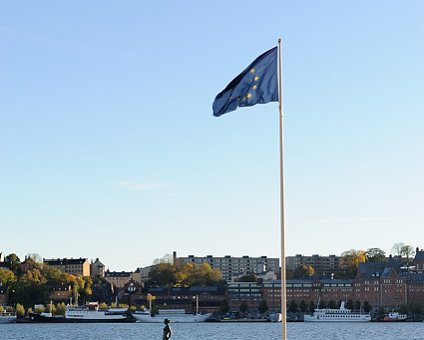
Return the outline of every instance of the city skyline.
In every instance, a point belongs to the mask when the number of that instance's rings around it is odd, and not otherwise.
[[[133,268],[124,270],[120,268],[112,268],[99,257],[89,258],[82,256],[67,256],[62,258],[55,256],[48,258],[45,257],[41,254],[28,252],[24,255],[18,254],[14,252],[9,253],[1,252],[0,253],[3,257],[5,257],[13,253],[17,255],[22,263],[24,262],[27,256],[33,257],[37,260],[45,262],[46,261],[51,261],[67,259],[68,260],[82,260],[80,259],[88,260],[89,263],[95,263],[98,261],[102,262],[106,271],[115,272],[134,272],[138,269],[152,266],[161,262],[172,262],[175,255],[177,259],[187,262],[189,258],[206,260],[210,257],[215,259],[228,257],[233,258],[240,258],[247,257],[256,261],[261,258],[271,259],[272,260],[276,259],[280,260],[280,257],[272,257],[265,254],[257,255],[253,256],[247,253],[240,255],[236,255],[228,253],[224,254],[197,254],[191,253],[183,254],[173,251],[172,253],[168,253],[159,258],[152,259],[150,263],[146,259],[143,263],[149,263],[145,265],[140,265]],[[343,253],[340,254],[329,251],[326,253],[304,253],[286,254],[286,259],[294,259],[300,256],[306,258],[310,258],[317,256],[320,258],[324,258],[333,256],[342,257]],[[412,245],[406,245],[402,243],[395,243],[390,251],[388,252],[378,247],[373,247],[373,249],[379,249],[384,251],[387,259],[391,256],[399,256],[400,246],[410,246]],[[423,249],[418,246],[416,247],[412,246],[412,251],[415,253],[410,256],[414,257],[417,251]],[[294,269],[289,267],[294,264],[287,263],[286,269]],[[362,250],[366,252],[369,249],[355,249],[358,250]],[[353,248],[346,250],[347,254]],[[124,264],[125,269],[129,267]]]
[[[0,252],[22,255],[35,252],[45,258],[84,257],[91,259],[99,258],[113,270],[133,270],[175,250],[180,254],[280,257],[278,126],[278,103],[274,103],[236,110],[219,118],[212,117],[212,102],[216,95],[253,60],[283,39],[283,81],[285,129],[286,255],[340,253],[347,250],[379,247],[388,253],[397,241],[420,248],[424,247],[422,206],[424,187],[423,129],[424,123],[424,47],[422,43],[424,4],[416,0],[403,4],[393,1],[342,3],[332,0],[324,4],[272,1],[259,12],[240,1],[205,4],[192,1],[151,3],[102,1],[63,3],[48,1],[36,4],[0,3],[0,42],[3,47],[0,60]]]

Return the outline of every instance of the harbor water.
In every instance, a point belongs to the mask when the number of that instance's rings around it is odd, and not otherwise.
[[[159,324],[135,323],[127,324],[0,324],[0,338],[12,340],[52,340],[61,339],[84,340],[116,340],[120,339],[131,340],[139,340],[162,339],[162,331],[163,325]],[[292,323],[288,323],[288,340],[424,340],[424,323],[419,323]],[[249,340],[281,340],[281,324],[275,323],[177,323],[172,325],[173,334],[171,340]]]

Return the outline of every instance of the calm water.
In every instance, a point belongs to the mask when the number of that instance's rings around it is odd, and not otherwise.
[[[114,340],[119,339],[136,340],[162,339],[162,324],[149,324],[136,323],[132,324],[0,324],[0,339],[16,340],[24,339],[51,340],[61,339],[84,340]],[[424,323],[367,323],[363,324],[333,323],[324,324],[300,323],[288,323],[288,340],[392,340],[424,340]],[[208,340],[222,340],[227,339],[232,340],[251,339],[276,340],[281,339],[281,324],[271,323],[258,324],[254,323],[204,323],[200,324],[172,324],[173,333],[172,340]]]

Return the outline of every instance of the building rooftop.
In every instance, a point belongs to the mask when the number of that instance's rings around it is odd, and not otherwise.
[[[88,260],[87,258],[83,258],[73,259],[74,258],[69,259],[65,258],[61,259],[57,258],[59,259],[43,259],[43,262],[49,265],[67,265],[78,264],[82,264]]]
[[[419,250],[419,248],[416,248],[416,252],[415,256],[414,261],[424,261],[424,251],[423,249]]]

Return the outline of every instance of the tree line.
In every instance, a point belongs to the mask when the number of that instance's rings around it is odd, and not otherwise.
[[[380,248],[374,247],[366,250],[359,250],[351,249],[341,253],[340,265],[343,270],[340,270],[334,273],[334,278],[352,278],[356,275],[359,264],[371,262],[386,262],[387,260],[386,252]],[[415,251],[413,246],[402,243],[395,243],[392,248],[392,254],[400,257],[404,259],[407,266],[415,254]],[[316,274],[323,274],[321,273],[316,273],[315,268],[311,265],[304,264],[292,271],[287,270],[287,279],[298,279],[312,276]]]
[[[188,263],[181,266],[167,262],[155,264],[149,274],[149,279],[146,283],[146,288],[151,287],[171,287],[204,286],[218,286],[226,284],[222,279],[222,273],[218,270],[213,268],[207,263],[198,264]]]
[[[0,269],[0,284],[3,289],[9,296],[9,304],[12,305],[20,304],[27,308],[31,307],[38,304],[49,302],[52,287],[62,287],[71,289],[71,294],[78,304],[78,298],[82,301],[89,300],[92,294],[93,281],[91,277],[86,277],[65,273],[55,268],[45,266],[38,260],[37,256],[27,256],[23,264],[15,253],[13,253],[5,257],[5,263],[9,269]]]

